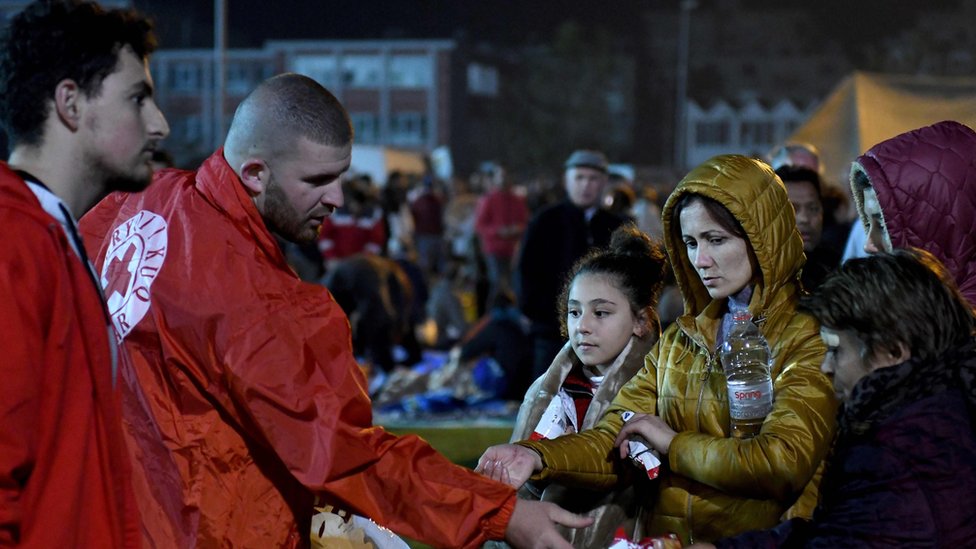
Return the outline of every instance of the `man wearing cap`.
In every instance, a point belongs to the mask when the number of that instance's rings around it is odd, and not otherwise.
[[[524,235],[517,267],[519,307],[531,322],[531,335],[533,342],[533,376],[537,377],[546,370],[563,343],[559,330],[557,310],[557,297],[566,274],[575,262],[594,246],[608,246],[612,231],[622,224],[622,219],[599,208],[599,200],[608,181],[608,161],[602,152],[590,150],[576,150],[565,163],[565,183],[567,199],[544,209],[532,218]]]

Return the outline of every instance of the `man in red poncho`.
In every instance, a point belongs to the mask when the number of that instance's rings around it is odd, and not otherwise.
[[[303,282],[290,269],[271,232],[296,242],[313,242],[323,219],[343,203],[339,177],[350,165],[352,131],[347,114],[332,94],[307,77],[287,73],[264,82],[239,106],[224,145],[196,171],[162,170],[151,189],[139,195],[113,194],[100,203],[82,221],[83,232],[92,243],[112,319],[131,354],[158,426],[181,470],[184,508],[196,525],[195,542],[200,547],[274,547],[306,545],[314,497],[368,517],[404,535],[443,547],[476,547],[487,539],[506,539],[518,546],[568,547],[552,526],[556,522],[579,527],[587,522],[552,505],[516,500],[514,490],[450,463],[414,435],[398,438],[373,425],[365,380],[352,355],[348,319],[325,288]]]
[[[8,163],[0,162],[0,266],[0,512],[0,547],[90,547],[139,548],[142,542],[133,481],[146,478],[132,473],[120,419],[120,397],[128,388],[129,372],[110,332],[110,322],[74,220],[110,190],[142,190],[151,180],[150,161],[155,144],[169,133],[167,123],[153,100],[147,58],[156,45],[149,21],[132,11],[104,10],[94,3],[47,1],[32,3],[10,21],[0,41],[0,118],[13,146]]]

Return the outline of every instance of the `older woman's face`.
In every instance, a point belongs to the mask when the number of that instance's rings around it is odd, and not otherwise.
[[[688,257],[712,299],[722,299],[740,292],[753,279],[753,271],[746,240],[727,231],[718,223],[700,201],[695,201],[684,208],[679,216],[682,239],[686,247]]]
[[[864,213],[868,220],[865,229],[867,236],[864,246],[864,250],[868,253],[891,252],[893,248],[890,236],[887,230],[882,210],[876,194],[873,188],[869,187],[862,191],[862,201]]]

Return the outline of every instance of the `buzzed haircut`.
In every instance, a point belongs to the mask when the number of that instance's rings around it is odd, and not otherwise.
[[[353,131],[347,112],[335,96],[324,87],[309,77],[294,73],[285,73],[264,81],[239,105],[228,133],[226,148],[240,152],[251,150],[255,147],[265,149],[288,149],[297,137],[304,137],[318,144],[332,146],[343,146],[352,142]]]
[[[14,146],[22,145],[35,146],[42,142],[45,121],[53,104],[55,87],[65,79],[74,81],[87,97],[98,97],[104,79],[117,68],[119,50],[128,45],[138,57],[145,58],[158,46],[149,20],[133,10],[105,9],[94,3],[75,0],[36,0],[12,19],[0,37],[0,121]]]

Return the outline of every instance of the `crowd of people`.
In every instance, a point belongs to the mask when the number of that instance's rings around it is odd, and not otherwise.
[[[288,73],[261,82],[237,108],[223,145],[199,166],[179,170],[161,150],[170,128],[155,102],[148,60],[157,45],[150,21],[138,12],[74,0],[34,0],[10,21],[0,40],[0,120],[12,146],[7,162],[0,163],[0,221],[11,233],[0,246],[4,385],[0,392],[0,547],[330,547],[316,513],[365,517],[402,535],[439,547],[607,547],[620,540],[644,547],[962,547],[976,542],[976,152],[976,131],[950,120],[894,136],[853,160],[849,195],[824,177],[816,148],[791,142],[761,159],[732,154],[716,156],[685,174],[659,205],[654,188],[633,182],[596,149],[572,150],[562,168],[561,185],[525,186],[498,161],[485,162],[467,182],[392,172],[382,186],[350,170],[353,134],[348,113],[333,93],[306,76]],[[487,448],[474,471],[451,463],[416,436],[398,437],[373,424],[372,400],[399,367],[415,365],[428,349],[450,350],[461,365],[489,357],[505,376],[494,396],[521,402],[510,443]],[[772,405],[753,436],[733,435],[728,386],[720,353],[739,318],[749,318],[768,343]],[[653,469],[636,467],[635,448],[660,462]]]

